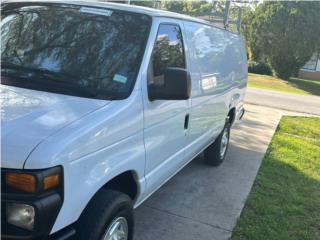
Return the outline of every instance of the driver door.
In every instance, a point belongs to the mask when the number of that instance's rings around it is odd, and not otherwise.
[[[146,153],[146,166],[145,170],[147,186],[147,193],[151,193],[176,172],[182,166],[185,161],[185,155],[184,151],[187,141],[186,137],[188,129],[189,112],[190,100],[158,100],[150,101],[148,94],[144,94],[144,137]],[[187,68],[182,30],[182,24],[178,21],[170,19],[170,23],[159,23],[158,30],[149,65],[147,81],[147,92],[151,85],[161,86],[164,82],[164,73],[165,69],[170,67]]]

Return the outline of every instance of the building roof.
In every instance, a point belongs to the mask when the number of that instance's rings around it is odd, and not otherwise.
[[[71,0],[67,1],[59,0],[7,0],[2,3],[54,3],[73,4],[83,6],[100,7],[104,7],[110,9],[114,9],[145,14],[154,17],[165,17],[185,20],[204,24],[209,25],[223,29],[220,25],[211,23],[211,22],[181,14],[162,10],[139,6],[120,3],[113,3],[104,1],[94,0]]]

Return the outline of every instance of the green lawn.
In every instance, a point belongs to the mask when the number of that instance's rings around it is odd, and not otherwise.
[[[246,239],[255,240],[300,240],[309,239],[311,240],[320,239],[320,118],[292,117],[283,117],[268,149],[244,209],[237,223],[232,236],[232,240]]]
[[[313,80],[309,80],[297,78],[292,78],[288,81],[287,81],[270,76],[257,74],[249,73],[248,80],[248,86],[252,87],[261,88],[280,91],[292,93],[311,95],[315,95],[320,96],[320,81]]]

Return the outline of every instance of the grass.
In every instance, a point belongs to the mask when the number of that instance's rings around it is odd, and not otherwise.
[[[237,223],[232,236],[231,240],[240,240],[244,239],[257,240],[265,239],[272,240],[311,240],[320,239],[320,118],[292,117],[283,117],[268,149],[244,209]]]
[[[299,94],[312,95],[320,96],[320,81],[313,80],[309,80],[297,78],[292,78],[288,81],[283,80],[275,77],[264,75],[249,73],[248,80],[248,86],[253,87],[273,90],[286,92]]]

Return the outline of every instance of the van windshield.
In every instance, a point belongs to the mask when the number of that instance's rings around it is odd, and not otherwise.
[[[150,16],[109,9],[58,4],[38,5],[12,5],[8,4],[2,13],[1,30],[1,68],[2,84],[37,90],[98,99],[123,99],[129,96],[131,92],[140,67],[151,25],[151,20]]]

